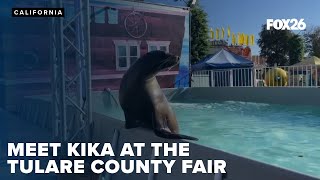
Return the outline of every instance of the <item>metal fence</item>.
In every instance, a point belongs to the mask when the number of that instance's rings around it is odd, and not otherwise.
[[[234,69],[211,70],[197,71],[192,73],[191,82],[191,87],[320,87],[320,66],[312,65],[306,65],[304,66],[289,66],[267,67],[240,68]]]

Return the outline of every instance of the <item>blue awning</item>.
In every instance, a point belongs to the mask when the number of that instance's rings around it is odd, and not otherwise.
[[[238,68],[242,68],[253,67],[253,62],[243,57],[233,53],[224,49],[221,49],[220,51],[215,54],[212,54],[207,56],[202,60],[196,64],[192,66],[192,71],[206,70],[215,69],[221,69]]]

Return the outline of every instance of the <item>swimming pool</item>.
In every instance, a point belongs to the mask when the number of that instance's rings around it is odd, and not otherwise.
[[[191,135],[199,138],[198,144],[218,149],[259,161],[278,166],[313,176],[320,177],[320,107],[279,105],[269,104],[229,101],[219,102],[194,102],[174,103],[171,104],[176,113],[182,133]],[[103,102],[95,100],[93,106],[94,111],[119,119],[124,120],[123,112],[118,108],[106,108]]]

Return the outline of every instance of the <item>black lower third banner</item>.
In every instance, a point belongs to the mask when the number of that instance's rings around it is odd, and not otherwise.
[[[64,17],[64,8],[12,8],[12,17]]]

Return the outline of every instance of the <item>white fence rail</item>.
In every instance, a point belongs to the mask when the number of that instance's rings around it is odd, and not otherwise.
[[[191,86],[194,87],[320,87],[320,66],[312,65],[306,65],[304,66],[286,66],[253,68],[240,68],[234,69],[212,70],[197,71],[192,73],[192,78]]]

